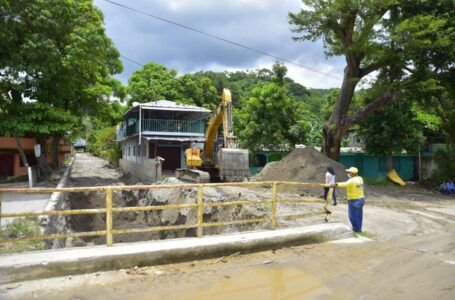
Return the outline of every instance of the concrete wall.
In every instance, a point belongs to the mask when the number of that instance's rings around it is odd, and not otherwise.
[[[148,155],[149,151],[148,146],[148,142],[146,139],[142,139],[141,145],[138,145],[138,137],[134,137],[121,142],[122,158],[140,165],[146,166],[148,163]]]
[[[430,157],[423,156],[421,159],[421,166],[422,178],[429,177],[431,177],[433,173],[437,168],[437,165],[432,156]]]
[[[124,159],[119,159],[119,166],[123,172],[131,175],[143,181],[152,183],[158,181],[161,177],[162,171],[161,166],[162,168],[162,161],[159,159],[144,159],[143,165]]]
[[[44,235],[60,234],[68,231],[67,216],[62,216],[53,215],[49,216],[43,216],[39,218],[41,227],[41,234]],[[70,209],[69,204],[68,198],[68,194],[59,192],[52,193],[46,206],[44,211],[50,211],[65,210]],[[64,248],[66,245],[66,239],[56,239],[54,240],[45,240],[46,246],[49,249]],[[62,188],[67,186],[69,178],[70,178],[74,159],[73,160],[68,167],[56,188]]]

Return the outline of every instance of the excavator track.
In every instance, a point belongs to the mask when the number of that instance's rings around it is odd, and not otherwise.
[[[187,181],[197,183],[209,183],[210,181],[210,173],[195,169],[177,169],[176,172],[176,178],[183,181]]]

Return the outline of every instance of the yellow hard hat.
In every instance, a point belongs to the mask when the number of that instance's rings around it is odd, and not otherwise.
[[[348,169],[346,169],[346,172],[351,173],[357,174],[358,173],[358,169],[355,167],[351,167]]]

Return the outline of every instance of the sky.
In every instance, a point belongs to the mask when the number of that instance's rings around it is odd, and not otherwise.
[[[298,12],[301,7],[301,0],[227,0],[223,1],[209,0],[111,0],[123,5],[238,43],[331,75],[326,76],[292,64],[285,63],[288,68],[288,77],[308,88],[321,88],[340,87],[345,61],[343,57],[326,58],[321,41],[311,42],[295,41],[291,38],[297,34],[291,32],[291,27],[288,21],[288,12]],[[103,0],[94,0],[95,5],[103,12],[106,31],[122,55],[142,64],[156,62],[170,69],[177,70],[179,75],[201,71],[220,71],[254,70],[260,68],[270,68],[276,59],[206,36],[118,6]],[[142,67],[121,57],[124,65],[124,72],[115,76],[125,84],[132,73]]]

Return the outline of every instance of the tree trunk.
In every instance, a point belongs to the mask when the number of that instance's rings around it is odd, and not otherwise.
[[[50,173],[50,169],[48,165],[47,158],[47,140],[45,136],[38,136],[37,141],[41,148],[41,154],[38,158],[38,162],[40,170],[40,176],[45,179],[49,178]]]
[[[16,133],[14,131],[14,137],[16,141],[17,147],[18,147],[21,159],[24,165],[24,166],[28,168],[28,162],[23,149],[19,139]]]
[[[321,152],[332,159],[338,162],[342,138],[349,128],[344,122],[346,118],[348,110],[354,94],[354,91],[358,81],[354,79],[352,68],[345,67],[345,68],[342,86],[331,115],[328,121],[324,125],[322,147]]]
[[[60,137],[59,135],[55,135],[53,136],[52,145],[52,168],[55,170],[59,169],[60,165],[59,160],[59,147]]]
[[[387,170],[388,172],[392,170],[393,168],[393,153],[387,153]]]

